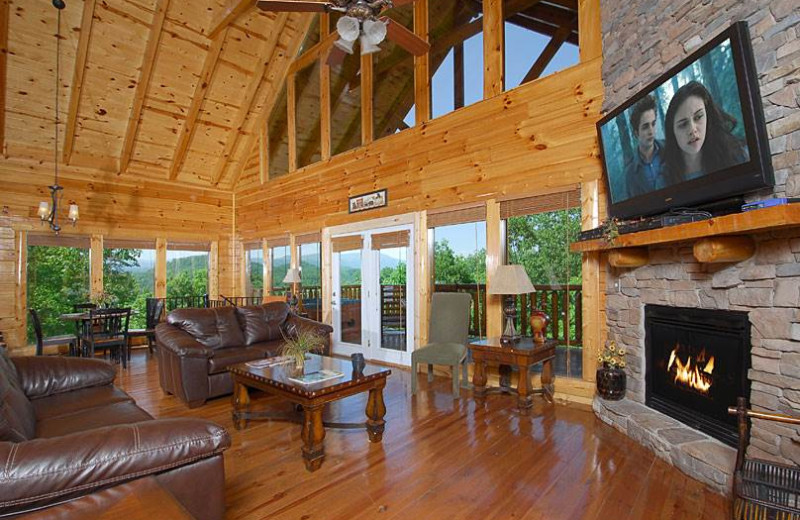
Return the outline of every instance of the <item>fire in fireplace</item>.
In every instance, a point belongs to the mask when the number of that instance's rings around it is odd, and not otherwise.
[[[645,307],[646,349],[646,401],[647,405],[735,447],[737,440],[736,419],[727,415],[727,406],[735,406],[737,396],[749,396],[749,382],[746,374],[750,364],[750,325],[747,313],[735,311],[695,309],[649,305]]]

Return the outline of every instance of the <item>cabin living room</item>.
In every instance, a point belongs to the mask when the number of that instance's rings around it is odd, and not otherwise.
[[[800,519],[800,14],[794,0],[393,0],[0,0],[0,468],[0,518],[450,519]]]

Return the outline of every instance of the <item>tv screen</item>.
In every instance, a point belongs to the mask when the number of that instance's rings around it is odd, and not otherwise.
[[[602,153],[610,216],[626,218],[662,213],[681,207],[692,207],[770,186],[774,184],[766,131],[752,52],[746,22],[738,22],[661,76],[625,103],[605,116],[597,124]]]

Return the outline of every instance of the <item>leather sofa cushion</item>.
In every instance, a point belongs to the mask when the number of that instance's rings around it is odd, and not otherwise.
[[[280,355],[280,351],[283,344],[282,338],[281,340],[277,340],[261,342],[250,345],[250,348],[260,350],[264,353],[264,357],[271,357]]]
[[[36,438],[52,438],[102,427],[135,423],[152,420],[151,416],[132,401],[114,403],[104,406],[81,410],[70,414],[40,419],[36,426]]]
[[[81,411],[105,406],[109,404],[120,402],[133,402],[132,398],[122,390],[110,384],[97,387],[87,388],[34,400],[32,402],[38,420],[68,415]]]
[[[249,361],[264,358],[265,354],[263,350],[246,347],[235,347],[215,350],[213,357],[209,359],[209,375],[225,372],[230,365]]]
[[[289,306],[283,302],[274,302],[256,306],[247,306],[237,307],[236,311],[241,323],[244,333],[245,345],[251,345],[257,343],[282,339],[281,329],[289,314]]]
[[[16,368],[9,358],[5,349],[0,347],[0,441],[13,442],[19,442],[33,438],[35,434],[35,413],[32,405],[23,391],[18,379]]]
[[[245,342],[234,307],[219,307],[206,309],[178,309],[171,312],[167,318],[167,322],[182,329],[193,337],[196,341],[209,348],[216,349],[243,345]]]

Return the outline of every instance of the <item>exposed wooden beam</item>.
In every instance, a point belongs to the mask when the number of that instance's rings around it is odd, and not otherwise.
[[[248,86],[242,103],[232,126],[232,130],[228,133],[225,148],[217,163],[212,182],[214,186],[218,185],[224,176],[230,156],[238,143],[243,127],[252,108],[258,92],[262,85],[270,59],[288,18],[288,13],[279,13],[271,27],[267,39],[263,42],[258,51],[258,56],[261,58],[255,70]]]
[[[135,141],[138,133],[138,129],[145,98],[148,92],[157,52],[161,38],[162,30],[170,0],[157,0],[155,11],[148,41],[144,55],[125,136],[119,167],[120,173],[125,173],[131,158]]]
[[[429,52],[419,56],[414,56],[414,79],[415,115],[415,124],[419,124],[430,119],[432,110],[430,78],[430,59],[431,53]],[[416,0],[414,7],[414,33],[425,41],[430,43],[429,14],[429,0]]]
[[[543,50],[541,54],[523,79],[521,83],[526,83],[535,79],[539,78],[572,31],[571,26],[566,25],[559,28]]]
[[[331,93],[330,89],[331,75],[331,67],[327,64],[327,60],[320,59],[320,64],[320,122],[319,126],[320,130],[320,156],[323,161],[330,159],[331,155]],[[320,35],[323,40],[330,36],[330,15],[326,13],[320,16]]]
[[[241,15],[255,5],[257,0],[229,0],[225,8],[216,15],[209,28],[208,34],[208,38],[213,40],[222,30],[227,28],[231,24]]]
[[[362,79],[361,88],[361,104],[362,108],[361,113],[362,145],[366,145],[372,142],[374,138],[373,103],[373,96],[374,92],[373,85],[373,59],[371,54],[361,55],[361,75]]]
[[[7,73],[8,37],[9,13],[9,0],[0,0],[0,154],[5,155],[5,127],[6,105]]]
[[[598,57],[602,56],[602,38],[600,10],[600,0],[580,0],[579,3],[578,13],[580,57],[581,62],[585,62]]]
[[[191,140],[196,129],[196,124],[200,110],[205,99],[205,95],[211,82],[227,32],[227,28],[212,41],[205,59],[204,65],[194,91],[193,98],[186,116],[186,119],[182,127],[169,175],[170,180],[176,179],[184,162]]]
[[[464,48],[463,43],[458,43],[453,48],[453,69],[454,105],[454,109],[458,109],[464,107],[465,101],[465,91]]]
[[[265,97],[260,114],[254,118],[254,130],[250,132],[244,144],[244,155],[235,171],[233,178],[233,186],[237,183],[246,166],[249,155],[253,150],[258,134],[257,129],[266,124],[276,100],[280,93],[280,86],[291,62],[291,58],[296,55],[313,20],[313,16],[305,14],[296,15],[302,17],[298,22],[297,30],[298,36],[292,40],[285,51],[277,49],[269,63],[267,82],[270,88],[265,92]]]
[[[77,123],[77,119],[88,54],[95,8],[97,0],[84,0],[79,42],[76,53],[75,66],[71,88],[72,87],[63,146],[63,161],[69,165],[72,153]]]
[[[296,74],[290,73],[287,77],[286,81],[287,85],[287,124],[288,146],[288,171],[293,173],[297,168],[297,141],[296,128],[297,124],[296,119]]]
[[[269,132],[268,125],[264,123],[259,130],[259,139],[258,143],[259,149],[259,180],[262,185],[266,183],[269,178],[269,143],[268,136]]]

